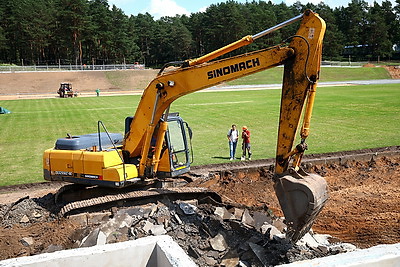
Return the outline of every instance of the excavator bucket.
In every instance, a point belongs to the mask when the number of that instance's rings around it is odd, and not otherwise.
[[[286,220],[287,227],[288,227],[286,236],[295,243],[309,231],[316,217],[324,206],[328,198],[328,191],[327,184],[324,178],[316,174],[308,174],[301,170],[301,171],[285,175],[277,179],[275,183],[274,188]]]

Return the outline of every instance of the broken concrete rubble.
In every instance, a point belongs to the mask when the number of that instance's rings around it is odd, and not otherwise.
[[[180,201],[172,202],[167,200],[140,206],[121,208],[112,212],[73,215],[75,222],[79,222],[87,229],[93,229],[74,241],[82,247],[86,247],[137,239],[142,237],[163,235],[167,234],[173,238],[195,262],[199,266],[212,266],[216,265],[231,266],[269,266],[328,255],[332,253],[345,252],[349,247],[339,247],[329,244],[327,238],[310,233],[307,238],[296,244],[292,244],[285,239],[284,231],[286,227],[283,223],[281,218],[274,218],[268,211],[234,208],[221,205],[217,206],[200,202],[184,202]],[[281,231],[273,225],[280,227]]]

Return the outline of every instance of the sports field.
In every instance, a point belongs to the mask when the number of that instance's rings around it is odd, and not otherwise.
[[[7,185],[43,181],[41,156],[44,150],[53,146],[56,139],[68,134],[77,135],[97,132],[97,120],[102,120],[110,132],[123,132],[125,117],[133,115],[141,96],[110,96],[108,97],[91,97],[67,99],[54,98],[49,99],[14,100],[0,101],[0,105],[12,111],[12,114],[0,115],[0,185]],[[311,133],[308,139],[309,149],[308,153],[318,153],[398,145],[400,144],[400,136],[397,132],[400,128],[400,95],[399,84],[391,85],[346,86],[340,87],[322,87],[318,88],[311,127]],[[228,162],[229,153],[226,134],[231,124],[247,125],[252,133],[252,140],[253,159],[273,158],[275,151],[280,99],[280,89],[272,90],[205,92],[188,95],[174,102],[170,112],[179,112],[192,128],[194,133],[193,146],[195,160],[193,165]]]

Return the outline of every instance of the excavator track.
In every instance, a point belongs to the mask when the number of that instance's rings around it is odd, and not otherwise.
[[[129,192],[125,192],[117,194],[113,194],[90,198],[89,199],[79,200],[68,203],[62,206],[58,214],[61,217],[67,216],[69,214],[73,211],[83,210],[92,207],[113,203],[120,201],[132,201],[144,199],[150,199],[159,198],[163,196],[173,197],[177,198],[185,196],[190,196],[191,199],[209,197],[214,201],[221,202],[221,197],[216,193],[205,188],[195,187],[173,187],[171,188],[154,188],[146,190],[137,190]]]

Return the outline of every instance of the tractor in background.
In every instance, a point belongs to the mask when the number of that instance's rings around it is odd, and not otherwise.
[[[73,91],[71,83],[62,83],[61,82],[60,87],[57,92],[61,98],[73,97],[77,97],[78,96],[78,92],[77,91]]]

